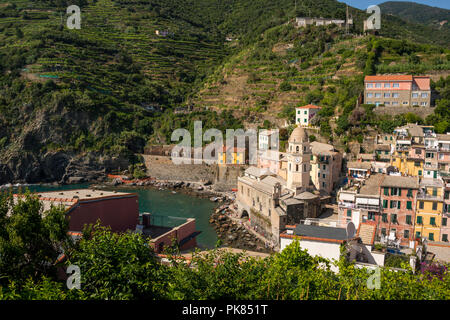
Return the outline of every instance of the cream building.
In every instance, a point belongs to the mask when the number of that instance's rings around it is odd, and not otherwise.
[[[248,167],[243,176],[238,178],[238,188],[236,202],[240,216],[249,218],[251,226],[259,233],[278,247],[280,238],[280,232],[284,230],[286,225],[296,223],[305,218],[317,218],[320,214],[320,197],[312,192],[314,187],[310,184],[311,157],[312,153],[306,132],[303,128],[297,127],[292,133],[288,141],[288,151],[283,156],[279,173],[286,172],[286,179],[280,174],[273,173],[269,168]]]

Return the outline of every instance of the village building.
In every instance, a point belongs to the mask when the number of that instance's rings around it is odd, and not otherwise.
[[[430,77],[424,76],[400,75],[378,75],[374,76],[366,76],[364,80],[364,104],[373,104],[377,106],[382,105],[386,107],[417,106],[426,107],[430,107],[431,103],[431,98]]]
[[[409,177],[386,175],[381,184],[381,199],[382,207],[381,214],[376,217],[377,226],[379,226],[378,235],[384,243],[389,240],[395,242],[399,245],[409,246],[410,242],[415,239],[414,230],[414,225],[416,208],[416,204],[419,188],[419,178],[415,177]]]
[[[380,187],[385,175],[381,174],[374,174],[367,179],[347,186],[340,189],[337,196],[338,204],[338,219],[340,225],[346,225],[352,221],[357,229],[361,223],[368,222],[375,222],[377,215],[379,215],[381,210],[380,191]]]
[[[439,241],[442,222],[444,203],[444,184],[442,179],[437,179],[423,178],[420,184],[420,190],[417,196],[417,207],[415,231],[416,237],[426,238],[430,241]]]
[[[337,151],[332,145],[322,143],[314,141],[310,143],[312,152],[311,161],[311,170],[310,174],[312,183],[314,184],[315,188],[324,194],[330,194],[337,186],[342,168],[342,154]]]
[[[369,177],[372,171],[372,167],[371,163],[366,162],[352,161],[347,163],[347,174],[349,179],[352,179],[360,181],[365,179]]]
[[[43,211],[46,212],[53,206],[62,206],[69,221],[69,231],[73,233],[81,233],[86,225],[95,224],[99,221],[102,226],[110,227],[112,232],[124,232],[128,230],[134,231],[139,221],[139,214],[138,195],[134,193],[130,193],[89,189],[74,189],[76,190],[37,192],[38,198],[43,205]],[[14,197],[16,201],[23,195],[15,194]]]
[[[306,131],[301,127],[296,127],[288,140],[288,149],[281,161],[281,167],[279,172],[286,172],[285,178],[272,172],[267,168],[249,167],[245,172],[243,176],[238,178],[238,187],[236,199],[239,215],[243,217],[249,217],[250,223],[255,230],[278,246],[280,233],[288,223],[295,223],[306,218],[315,218],[320,215],[321,207],[321,199],[311,182],[310,174],[311,168],[310,162],[312,154]]]
[[[311,121],[315,116],[321,109],[321,107],[314,105],[310,104],[305,106],[297,107],[295,108],[296,112],[296,125],[301,125],[299,126],[307,127],[311,126]]]

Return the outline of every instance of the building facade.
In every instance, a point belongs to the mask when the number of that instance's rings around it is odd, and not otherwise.
[[[314,105],[309,104],[301,107],[297,107],[296,110],[296,125],[299,125],[305,127],[311,126],[311,121],[314,117],[321,109],[321,107]]]
[[[383,105],[387,107],[414,106],[430,107],[431,97],[430,78],[426,76],[398,75],[378,75],[376,76],[366,76],[364,82],[365,89],[364,92],[364,103],[367,104]]]

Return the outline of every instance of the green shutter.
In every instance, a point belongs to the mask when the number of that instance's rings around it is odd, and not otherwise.
[[[347,209],[347,216],[350,217],[351,217],[352,213],[351,209]]]
[[[422,176],[422,170],[418,170],[418,175],[421,176]]]
[[[399,200],[397,203],[397,208],[400,209],[401,209],[401,203]]]
[[[429,239],[430,241],[434,241],[434,233],[429,233]]]
[[[418,224],[422,224],[422,216],[417,216],[417,222]]]
[[[411,216],[410,215],[406,215],[406,222],[407,224],[411,224]]]
[[[407,239],[409,238],[409,230],[405,229],[407,230],[404,230],[404,238]]]
[[[409,210],[412,210],[412,202],[411,201],[407,201],[407,206],[405,207]]]
[[[389,189],[388,188],[384,188],[384,195],[387,195],[388,197],[389,193]]]
[[[434,225],[433,226],[436,224],[435,219],[436,218],[432,217],[430,219],[430,225]]]
[[[442,218],[442,226],[447,226],[447,218]]]
[[[388,200],[383,200],[383,208],[387,208],[388,206]]]

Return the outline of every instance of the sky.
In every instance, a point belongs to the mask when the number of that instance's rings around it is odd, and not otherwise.
[[[371,5],[376,5],[387,1],[389,0],[338,0],[338,1],[346,3],[353,7],[355,7],[361,9],[366,9]],[[443,8],[448,9],[450,9],[450,1],[448,0],[410,0],[410,2],[414,2],[431,6]],[[403,1],[401,0],[393,0],[396,1]]]

